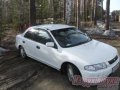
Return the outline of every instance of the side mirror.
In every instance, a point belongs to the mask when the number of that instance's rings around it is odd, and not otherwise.
[[[54,42],[47,42],[46,45],[48,47],[54,47]]]

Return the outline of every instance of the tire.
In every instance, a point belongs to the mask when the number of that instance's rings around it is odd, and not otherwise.
[[[23,47],[22,46],[19,48],[19,52],[20,56],[24,59],[28,57],[27,56],[25,51]]]
[[[68,64],[67,67],[67,75],[70,82],[72,82],[74,78],[75,75],[80,76],[81,76],[80,72],[79,72],[78,68],[71,64]]]

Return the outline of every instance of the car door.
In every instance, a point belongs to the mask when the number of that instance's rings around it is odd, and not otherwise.
[[[28,56],[32,57],[33,58],[37,57],[36,56],[36,50],[35,52],[36,48],[36,45],[35,47],[36,43],[34,39],[35,39],[35,33],[38,32],[34,29],[31,29],[27,31],[24,36],[24,40],[22,41],[24,46],[23,46]]]
[[[48,32],[44,30],[39,30],[39,32],[35,35],[36,37],[36,41],[38,42],[36,46],[40,48],[38,49],[37,50],[37,59],[43,62],[44,63],[49,65],[55,68],[56,68],[60,65],[58,65],[61,58],[61,53],[59,52],[58,51],[56,48],[52,47],[47,47],[46,44],[48,42],[54,42],[52,38]]]

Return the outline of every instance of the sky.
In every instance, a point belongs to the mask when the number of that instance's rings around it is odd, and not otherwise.
[[[110,8],[111,13],[113,10],[120,10],[120,0],[110,0],[111,5]],[[104,0],[104,8],[106,11],[106,0]]]

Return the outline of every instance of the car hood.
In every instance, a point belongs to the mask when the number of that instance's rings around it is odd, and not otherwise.
[[[92,40],[89,42],[78,46],[67,48],[64,49],[65,52],[71,54],[71,56],[73,56],[79,58],[79,60],[84,60],[85,63],[89,65],[90,64],[96,64],[109,61],[114,58],[117,54],[117,49],[111,46],[101,42],[94,40]]]

